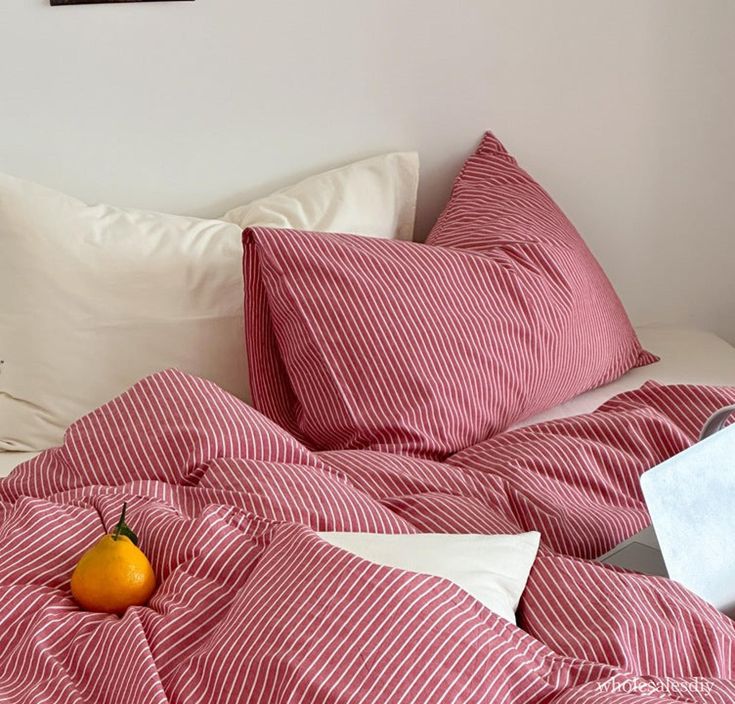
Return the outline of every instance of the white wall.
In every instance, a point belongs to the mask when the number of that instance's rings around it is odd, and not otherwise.
[[[46,0],[3,0],[0,9],[0,169],[52,185],[87,199],[209,216],[319,169],[385,150],[416,148],[424,160],[419,225],[424,235],[446,199],[452,177],[485,128],[492,128],[566,209],[606,267],[636,322],[682,322],[713,329],[735,342],[735,283],[733,242],[735,77],[735,7],[731,0],[458,0],[225,0],[49,7]]]

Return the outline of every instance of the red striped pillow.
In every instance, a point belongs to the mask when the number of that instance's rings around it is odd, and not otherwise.
[[[320,449],[365,448],[440,458],[503,430],[515,422],[620,376],[631,368],[656,360],[641,348],[618,297],[579,235],[546,193],[516,163],[489,134],[458,176],[450,202],[431,235],[430,245],[252,227],[244,232],[247,336],[252,392],[256,407],[312,447]]]

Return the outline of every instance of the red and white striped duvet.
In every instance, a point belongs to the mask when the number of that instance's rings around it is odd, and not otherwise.
[[[363,450],[310,453],[272,423],[207,382],[169,371],[142,381],[127,394],[74,424],[62,448],[48,451],[0,482],[0,702],[250,703],[341,702],[500,702],[572,704],[591,702],[735,702],[735,630],[733,623],[672,582],[611,570],[588,560],[647,522],[636,479],[644,469],[690,444],[710,410],[735,400],[735,389],[648,386],[612,400],[594,414],[504,433],[440,462]],[[498,618],[446,580],[373,565],[321,541],[312,530],[505,532],[540,529],[544,543],[522,602],[518,628]],[[121,618],[81,612],[70,598],[68,577],[81,552],[116,521],[123,500],[129,503],[128,514],[160,580],[149,607],[131,609]]]

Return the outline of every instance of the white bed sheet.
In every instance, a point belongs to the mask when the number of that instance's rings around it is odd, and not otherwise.
[[[38,455],[40,453],[28,452],[0,452],[0,477],[6,476],[18,465]]]
[[[644,348],[661,357],[661,362],[633,370],[613,383],[585,393],[566,403],[546,411],[520,423],[515,427],[523,427],[537,422],[591,412],[617,394],[638,388],[649,379],[666,384],[688,383],[695,384],[728,385],[735,386],[735,348],[712,333],[689,329],[650,326],[636,329]],[[7,476],[15,466],[32,458],[39,453],[24,453],[0,452],[0,477]]]
[[[656,326],[647,326],[635,329],[644,348],[660,357],[660,361],[654,364],[634,369],[619,379],[609,384],[587,392],[567,402],[519,423],[514,427],[522,427],[543,421],[587,413],[593,411],[615,395],[638,388],[650,379],[665,384],[698,384],[724,386],[735,386],[735,348],[715,334],[698,330]]]

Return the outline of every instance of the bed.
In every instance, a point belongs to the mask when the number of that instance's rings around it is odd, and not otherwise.
[[[10,447],[45,447],[64,442],[36,456],[0,455],[0,537],[0,700],[144,704],[309,703],[622,704],[681,701],[716,704],[735,701],[735,630],[730,618],[671,580],[622,571],[596,559],[650,522],[639,481],[642,473],[692,445],[711,412],[735,402],[735,348],[711,333],[648,326],[635,332],[612,285],[568,218],[490,132],[457,176],[450,199],[425,244],[257,224],[230,233],[228,286],[212,297],[187,284],[204,277],[198,256],[185,260],[197,275],[163,288],[171,277],[135,276],[178,301],[226,302],[232,347],[227,362],[248,362],[253,404],[248,404],[208,374],[153,367],[107,394],[46,427],[53,442],[40,443],[32,423],[26,441],[4,427]],[[86,610],[73,597],[69,578],[82,553],[116,525],[123,509],[158,580],[150,599],[109,614]],[[412,547],[478,537],[505,540],[508,565],[520,559],[519,539],[524,541],[524,574],[490,563],[497,585],[509,584],[503,610],[481,599],[448,573],[377,559],[327,537],[338,533],[377,546],[377,534]],[[81,355],[59,355],[59,361],[109,360],[105,353],[93,354],[77,317],[66,326],[83,346]],[[48,230],[75,232],[90,210],[76,202],[73,223],[36,229],[40,243]],[[64,395],[42,408],[23,402],[23,409],[51,419]],[[10,220],[22,251],[28,239],[26,216]],[[4,382],[22,384],[31,378],[17,368],[3,371]],[[111,379],[85,369],[76,386]],[[145,356],[149,348],[128,342],[118,351]],[[218,341],[198,334],[206,360]],[[95,298],[93,285],[79,297],[85,312]],[[22,214],[38,212],[35,198],[23,200]],[[180,353],[192,351],[164,334]],[[248,349],[242,350],[242,309]],[[97,320],[94,339],[108,328]],[[30,353],[55,353],[53,344]]]
[[[658,355],[662,360],[651,366],[634,369],[621,378],[610,384],[583,394],[573,400],[521,422],[515,427],[522,427],[538,422],[590,412],[617,394],[637,388],[647,381],[654,380],[664,384],[692,384],[735,385],[735,348],[712,333],[691,329],[662,326],[637,327],[637,332],[644,347]],[[0,477],[8,475],[15,466],[35,457],[39,453],[18,453],[6,452],[0,454]]]

